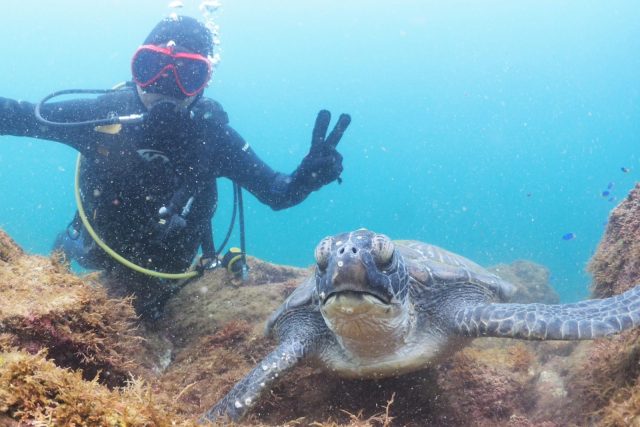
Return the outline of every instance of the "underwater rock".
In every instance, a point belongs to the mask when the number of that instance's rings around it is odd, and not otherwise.
[[[172,341],[180,348],[188,345],[190,341],[215,334],[229,322],[245,322],[255,326],[255,334],[261,336],[264,321],[309,273],[308,269],[274,265],[248,256],[249,274],[247,280],[243,281],[223,269],[208,271],[200,278],[184,287],[167,305],[165,319],[161,326],[173,337]]]
[[[68,271],[68,267],[55,258],[27,255],[0,229],[0,244],[2,255],[0,264],[0,350],[19,347],[33,354],[46,349],[48,358],[53,359],[59,366],[83,370],[86,379],[92,379],[98,375],[101,381],[110,385],[125,385],[134,366],[128,355],[139,345],[140,339],[133,331],[135,317],[129,300],[108,300],[101,288],[93,286]]]
[[[556,422],[555,413],[563,407],[565,400],[564,382],[556,366],[543,356],[548,350],[540,345],[554,345],[550,343],[523,342],[508,339],[484,338],[474,340],[471,345],[455,354],[449,361],[442,363],[438,369],[438,383],[442,391],[441,397],[448,401],[449,422],[445,425],[466,426],[535,426],[554,427],[564,424]],[[551,392],[556,394],[550,399]]]
[[[511,417],[523,415],[534,400],[532,393],[533,372],[529,369],[535,358],[526,346],[520,343],[505,348],[495,347],[468,347],[455,354],[448,363],[441,365],[438,381],[444,394],[448,395],[453,414],[458,414],[457,425],[494,425],[507,423]]]
[[[598,421],[600,425],[616,426],[639,425],[640,419],[640,402],[637,398],[640,387],[640,332],[637,328],[608,339],[601,339],[588,344],[578,356],[574,358],[574,362],[570,371],[568,384],[569,400],[572,404],[571,409],[573,413],[571,419],[584,423]],[[636,417],[636,425],[630,422]]]
[[[50,258],[26,254],[0,229],[0,357],[0,425],[113,425],[146,426],[195,425],[194,421],[177,415],[170,402],[157,403],[157,394],[152,387],[133,377],[150,376],[144,366],[147,356],[140,336],[136,330],[136,320],[130,298],[115,300],[108,299],[95,274],[80,278],[68,271],[68,266],[61,262],[57,255]]]
[[[566,409],[574,422],[613,426],[640,425],[640,329],[636,328],[607,339],[602,339],[586,344],[575,361],[569,374],[569,401],[573,404]],[[595,297],[605,297],[618,294],[640,283],[640,183],[634,188],[624,200],[611,212],[606,230],[588,267],[593,276],[592,290]]]
[[[155,399],[153,390],[140,381],[133,380],[124,388],[112,390],[96,381],[87,381],[80,372],[60,368],[46,358],[42,352],[32,355],[22,351],[0,352],[0,425],[83,426],[196,426],[195,422],[172,414]]]
[[[0,262],[9,262],[18,257],[23,255],[23,251],[13,240],[9,235],[4,232],[5,231],[0,230]]]
[[[516,303],[537,303],[554,304],[559,303],[559,296],[549,283],[550,272],[547,268],[539,264],[525,260],[517,260],[510,264],[498,264],[487,269],[516,286],[516,292],[509,301]]]
[[[594,282],[592,288],[593,293],[596,298],[606,297],[621,293],[635,285],[640,284],[640,182],[629,194],[610,214],[605,233],[599,244],[597,249],[589,264],[588,269],[593,276]]]

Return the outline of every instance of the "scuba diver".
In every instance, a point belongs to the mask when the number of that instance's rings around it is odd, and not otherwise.
[[[350,115],[342,114],[331,132],[327,135],[331,115],[325,109],[318,114],[313,131],[311,149],[291,175],[274,171],[257,156],[246,141],[230,126],[227,115],[219,103],[202,95],[212,73],[213,36],[206,26],[194,18],[174,15],[158,23],[134,54],[131,61],[132,81],[117,89],[106,91],[98,97],[51,102],[44,102],[62,93],[98,92],[77,90],[62,91],[51,95],[38,104],[0,98],[0,134],[24,136],[61,142],[79,151],[82,157],[76,177],[76,196],[78,211],[67,229],[58,236],[54,248],[62,248],[67,258],[88,269],[101,269],[122,286],[118,294],[135,294],[134,307],[143,318],[157,318],[167,300],[176,290],[176,281],[165,277],[179,276],[191,267],[201,248],[200,269],[216,266],[217,260],[211,223],[217,201],[216,179],[223,176],[252,193],[263,203],[278,211],[302,202],[310,193],[340,178],[343,158],[335,148],[350,122]],[[159,278],[146,272],[170,273]]]

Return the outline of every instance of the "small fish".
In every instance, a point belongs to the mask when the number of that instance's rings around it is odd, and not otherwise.
[[[564,240],[567,241],[572,240],[576,238],[576,234],[574,233],[567,233],[562,236],[563,241]]]
[[[613,182],[609,182],[607,186],[607,190],[608,188],[609,190],[613,188],[614,184]]]
[[[623,173],[627,173],[630,172],[630,168],[624,167],[624,166],[620,168]]]
[[[601,194],[602,196],[603,197],[608,197],[610,195],[610,191],[608,190],[604,190],[604,192],[603,190]]]
[[[609,198],[608,201],[611,202],[615,201],[617,199],[615,198],[617,197],[613,196]]]
[[[527,194],[526,192],[526,197],[531,197],[532,195],[531,191],[530,193],[529,191]]]

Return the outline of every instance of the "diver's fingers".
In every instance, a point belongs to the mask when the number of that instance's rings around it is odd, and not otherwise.
[[[341,114],[335,126],[329,135],[326,140],[326,144],[330,146],[335,148],[341,139],[345,130],[346,130],[349,125],[351,121],[350,115],[346,114]]]
[[[331,117],[330,112],[326,110],[322,110],[318,113],[312,135],[312,149],[319,146],[324,143],[326,134]]]

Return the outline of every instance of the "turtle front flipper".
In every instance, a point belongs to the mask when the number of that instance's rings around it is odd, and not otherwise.
[[[268,391],[271,384],[281,374],[291,369],[303,359],[306,352],[302,342],[287,342],[280,345],[260,362],[219,401],[202,416],[201,422],[218,420],[227,418],[234,422],[240,420],[255,403],[264,391]]]
[[[532,340],[586,340],[615,334],[627,329],[640,325],[640,285],[611,298],[589,300],[576,303],[548,305],[544,304],[505,304],[497,303],[468,306],[456,312],[454,318],[454,329],[461,335],[475,337],[502,337]]]
[[[201,422],[218,420],[227,418],[233,421],[239,421],[256,402],[262,394],[270,390],[272,383],[280,376],[293,368],[308,356],[316,356],[323,343],[327,343],[332,339],[328,335],[328,329],[319,312],[306,310],[299,308],[281,314],[273,323],[273,328],[269,331],[277,337],[279,345],[259,363],[201,418]]]

